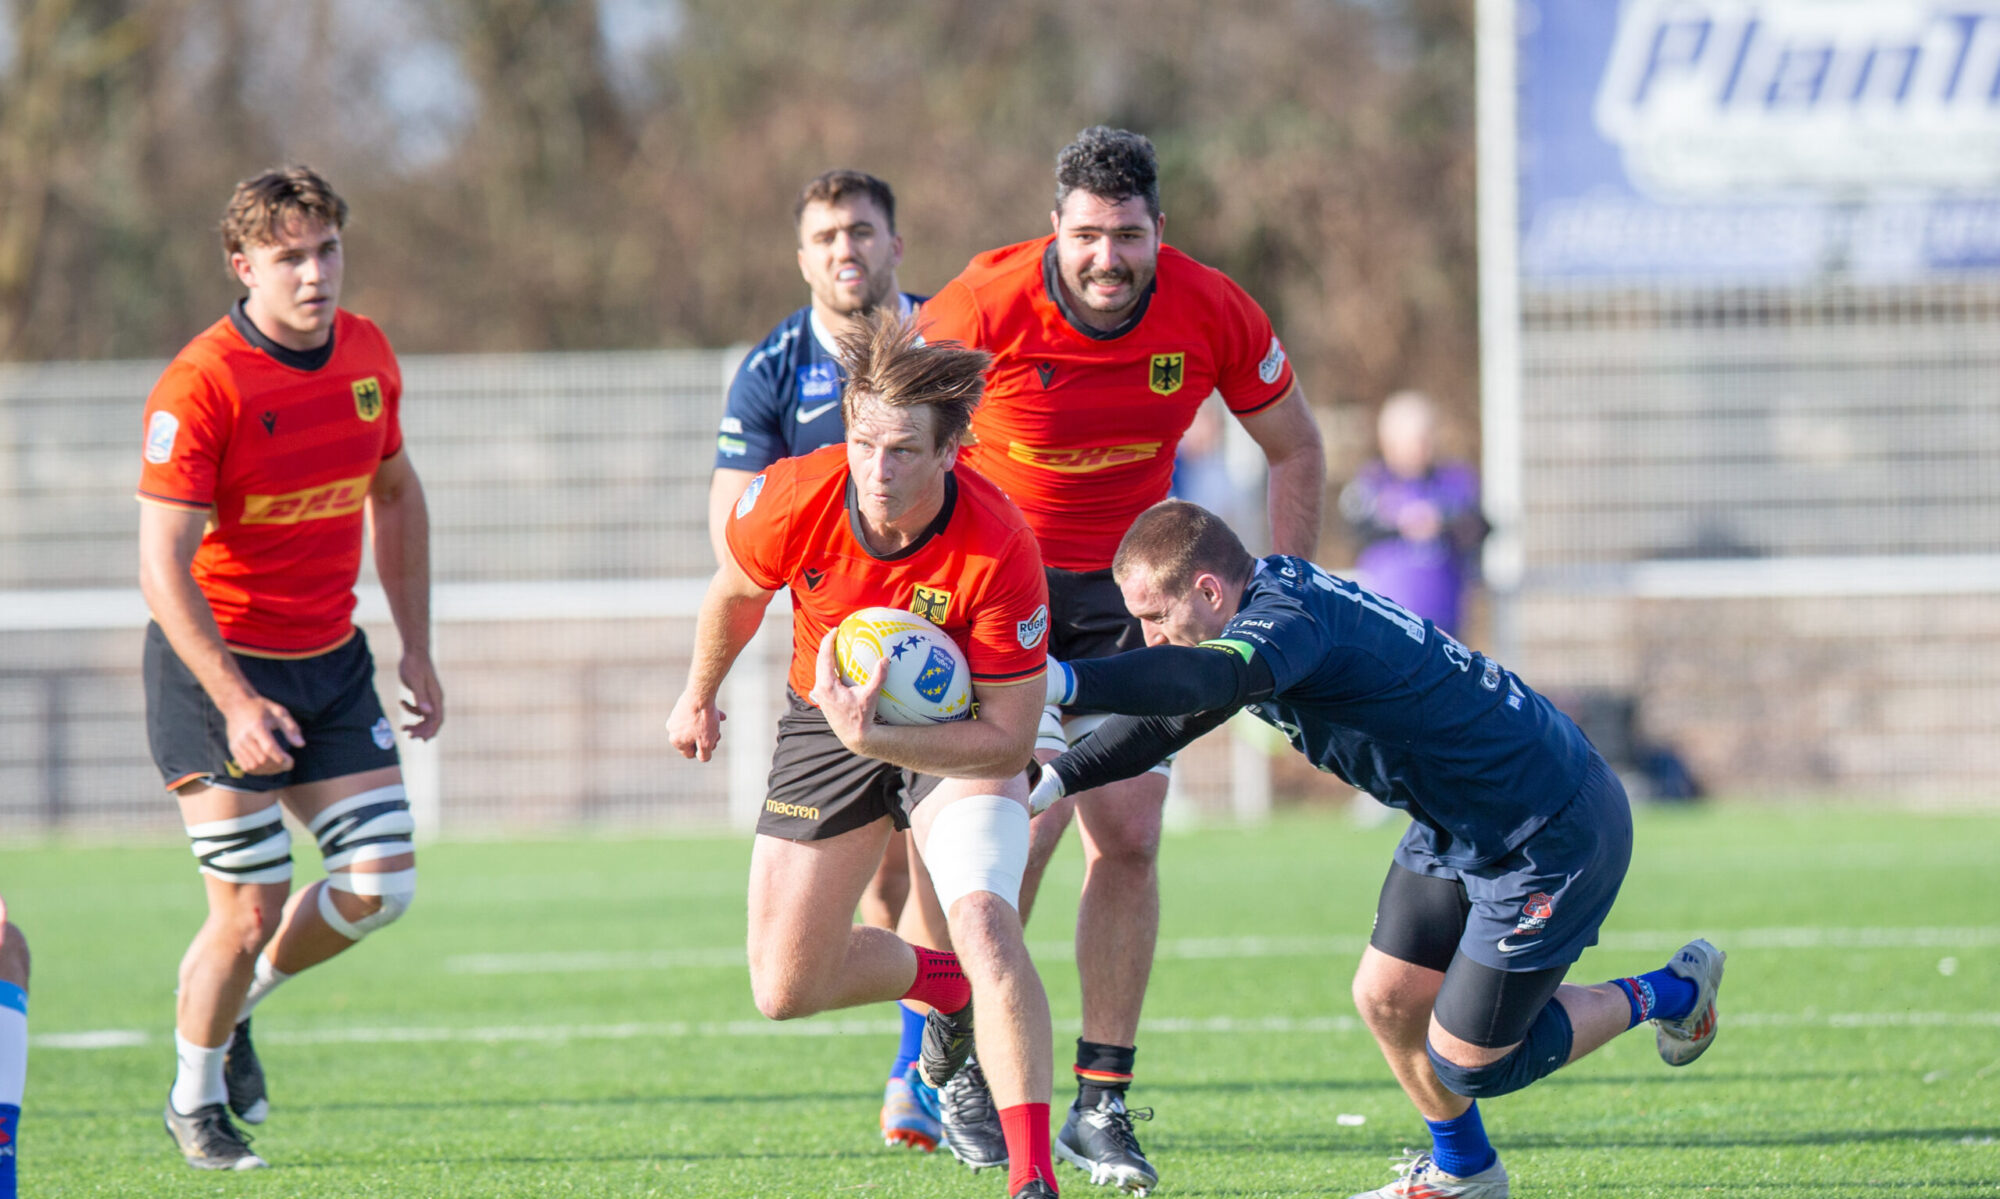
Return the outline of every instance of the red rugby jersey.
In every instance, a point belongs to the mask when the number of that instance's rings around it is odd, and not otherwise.
[[[788,682],[802,699],[810,694],[820,642],[845,616],[862,607],[884,606],[915,611],[941,627],[964,651],[974,682],[1001,683],[1025,681],[1040,675],[1046,664],[1047,590],[1035,538],[1012,503],[991,483],[962,466],[949,474],[944,508],[923,538],[887,558],[871,554],[856,532],[844,443],[775,462],[751,481],[726,524],[731,553],[751,579],[767,589],[791,588],[794,611],[794,647]]]
[[[290,367],[250,343],[226,316],[198,336],[171,362],[145,403],[140,500],[210,513],[210,526],[192,562],[192,572],[228,644],[237,651],[268,656],[308,656],[336,647],[349,637],[364,538],[364,503],[379,462],[401,450],[399,366],[385,337],[368,319],[342,310],[336,316],[331,357],[317,370]]]
[[[1160,249],[1155,286],[1135,326],[1111,338],[1071,323],[1050,291],[1052,235],[979,255],[922,309],[926,338],[959,340],[996,356],[983,401],[972,420],[976,441],[961,458],[1006,491],[1035,531],[1047,563],[1069,571],[1106,569],[1133,517],[1168,494],[1176,448],[1202,402],[1218,389],[1233,413],[1251,414],[1283,398],[1294,383],[1291,366],[1266,314],[1233,280],[1166,245]]]

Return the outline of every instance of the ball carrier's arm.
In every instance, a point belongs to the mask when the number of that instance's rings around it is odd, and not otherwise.
[[[869,681],[858,686],[848,684],[839,676],[834,647],[837,630],[823,638],[816,664],[816,683],[811,696],[842,743],[854,752],[926,774],[969,779],[1005,779],[1023,770],[1030,758],[1045,691],[1040,673],[1018,683],[974,685],[978,719],[923,726],[900,726],[874,723],[875,703],[887,666],[879,661]]]
[[[715,703],[721,685],[734,661],[760,627],[765,609],[776,592],[762,588],[748,576],[732,555],[725,555],[705,595],[699,615],[688,681],[667,724],[672,745],[685,757],[709,761],[720,739],[720,722],[727,718]]]

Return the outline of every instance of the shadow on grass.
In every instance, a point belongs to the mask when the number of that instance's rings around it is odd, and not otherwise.
[[[1605,1135],[1548,1133],[1495,1137],[1502,1150],[1607,1150],[1776,1148],[1904,1143],[1940,1143],[2000,1137],[2000,1128],[1973,1126],[1924,1128],[1859,1130],[1839,1129],[1727,1133],[1698,1132],[1683,1136]],[[1392,1156],[1413,1142],[1409,1134],[1383,1141],[1378,1135],[1364,1140],[1351,1139],[1278,1142],[1248,1138],[1186,1137],[1156,1137],[1157,1152],[1186,1151],[1226,1154],[1380,1153]],[[1154,1142],[1149,1142],[1149,1155],[1157,1156]]]
[[[876,1100],[879,1091],[837,1091],[765,1093],[731,1092],[670,1092],[577,1096],[541,1094],[531,1099],[470,1096],[429,1099],[311,1102],[283,1101],[284,1112],[304,1114],[361,1111],[425,1111],[581,1108],[693,1107],[866,1104]],[[1160,1102],[1176,1096],[1309,1096],[1399,1094],[1397,1084],[1385,1071],[1378,1076],[1301,1079],[1217,1080],[1207,1082],[1140,1084],[1133,1099]],[[1667,1078],[1656,1072],[1628,1075],[1581,1077],[1557,1076],[1539,1085],[1567,1089],[1644,1087],[1666,1083],[1677,1089],[1735,1088],[1748,1082],[1810,1084],[1840,1083],[1858,1076],[1855,1071],[1741,1075],[1711,1071]],[[137,1114],[138,1108],[82,1109],[46,1109],[38,1111],[40,1118],[121,1119]],[[1058,1109],[1067,1102],[1067,1094],[1056,1095]]]

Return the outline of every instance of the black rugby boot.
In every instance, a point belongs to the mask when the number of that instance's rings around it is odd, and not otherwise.
[[[946,1014],[933,1007],[926,1016],[918,1064],[921,1078],[939,1092],[964,1065],[973,1050],[974,1042],[973,1006],[970,1002],[954,1013]]]

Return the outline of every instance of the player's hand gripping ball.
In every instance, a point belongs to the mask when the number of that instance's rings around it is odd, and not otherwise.
[[[925,725],[966,719],[972,714],[969,666],[959,646],[939,628],[915,613],[886,607],[870,607],[853,612],[842,621],[836,633],[835,656],[842,679],[852,685],[866,684],[879,660],[887,659],[888,667],[877,701],[877,717],[884,723],[899,725]]]

